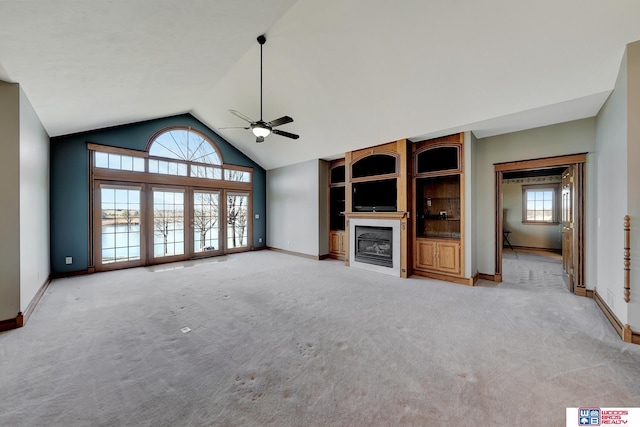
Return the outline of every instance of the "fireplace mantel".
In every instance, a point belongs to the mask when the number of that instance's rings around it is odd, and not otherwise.
[[[351,218],[389,219],[395,219],[400,220],[405,219],[409,217],[409,212],[345,212],[345,216],[347,220]]]

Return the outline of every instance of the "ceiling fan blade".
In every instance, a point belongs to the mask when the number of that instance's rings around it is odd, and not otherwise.
[[[229,112],[238,117],[250,123],[255,123],[255,122],[243,114],[235,110],[230,109]]]
[[[283,116],[283,117],[273,120],[272,121],[268,123],[271,127],[274,127],[293,122],[294,121],[292,117],[287,116]]]
[[[283,131],[275,129],[272,129],[272,133],[282,136],[287,137],[293,139],[298,139],[299,137],[299,135]]]
[[[241,129],[248,130],[251,128],[249,127],[222,127],[217,129],[220,129],[218,130],[229,129]]]

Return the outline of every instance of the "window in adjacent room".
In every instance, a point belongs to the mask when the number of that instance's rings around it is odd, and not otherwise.
[[[523,207],[523,216],[522,223],[558,224],[558,185],[541,184],[535,185],[522,185]]]

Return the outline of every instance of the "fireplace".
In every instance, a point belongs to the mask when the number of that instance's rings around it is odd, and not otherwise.
[[[393,227],[385,227],[363,226],[357,225],[355,228],[355,254],[354,252],[355,261],[387,267],[393,268]]]

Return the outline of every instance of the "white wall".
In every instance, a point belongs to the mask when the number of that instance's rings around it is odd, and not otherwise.
[[[495,175],[494,164],[499,163],[589,152],[595,151],[595,119],[590,118],[482,139],[477,140],[476,166],[477,204],[477,248],[478,268],[481,273],[494,274],[495,252]],[[593,239],[594,219],[592,215],[586,214],[586,232],[587,246]],[[595,196],[595,189],[588,179],[586,192],[587,202]],[[593,158],[587,155],[586,174],[590,174],[593,164]],[[585,281],[587,287],[592,288],[593,279],[587,270]],[[596,263],[587,249],[586,264]]]
[[[24,92],[20,90],[20,222],[20,309],[23,313],[30,302],[47,279],[50,271],[49,238],[49,137]]]
[[[627,45],[627,116],[628,146],[627,151],[628,189],[627,193],[628,201],[627,212],[631,218],[631,300],[629,304],[628,321],[634,331],[640,331],[640,41]]]
[[[623,58],[614,90],[598,115],[596,139],[598,168],[597,185],[599,196],[597,210],[598,221],[597,276],[597,291],[622,324],[629,324],[634,331],[640,331],[640,255],[640,223],[640,193],[639,189],[640,175],[640,125],[638,124],[640,115],[640,42],[628,45]],[[623,218],[626,213],[631,216],[631,303],[624,302],[624,290],[623,249],[624,245]]]
[[[505,214],[503,223],[504,229],[510,231],[509,240],[512,246],[518,246],[551,249],[562,249],[562,224],[523,224],[523,203],[522,186],[534,184],[548,184],[552,187],[558,186],[562,180],[561,176],[553,177],[538,177],[531,179],[527,179],[503,180],[503,209]],[[560,197],[558,197],[557,204],[561,203]],[[560,220],[560,213],[558,209],[558,220]]]
[[[319,195],[320,160],[312,160],[267,171],[267,246],[274,248],[315,256],[321,255],[319,251],[320,210]],[[326,186],[326,180],[321,185]],[[328,231],[324,234],[328,237]]]
[[[0,81],[0,144],[2,151],[0,158],[0,198],[2,205],[0,217],[0,321],[15,318],[20,310],[20,189],[19,184],[20,172],[19,141],[20,135],[19,116],[20,90],[18,84],[11,84]],[[48,240],[43,243],[48,245]]]

